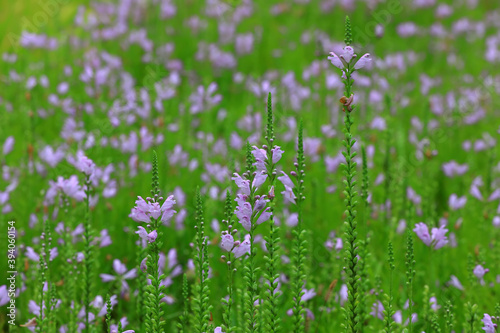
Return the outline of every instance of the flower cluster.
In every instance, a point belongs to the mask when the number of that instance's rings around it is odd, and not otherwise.
[[[233,235],[236,231],[236,228],[231,231],[222,231],[220,247],[224,250],[228,252],[232,252],[234,254],[235,258],[239,258],[245,254],[250,254],[251,245],[250,240],[250,234],[245,235],[245,238],[243,242],[235,241]],[[231,228],[231,226],[228,227]]]
[[[153,199],[149,197],[144,200],[142,197],[138,196],[138,198],[135,202],[136,206],[134,207],[129,215],[133,220],[137,222],[141,222],[150,223],[152,218],[155,220],[159,218],[163,224],[167,224],[176,212],[173,207],[176,202],[174,199],[173,195],[170,195],[164,202],[161,206],[159,202],[154,201]],[[163,201],[163,198],[159,196],[159,201]]]
[[[427,225],[423,223],[418,223],[413,230],[422,241],[428,246],[432,247],[436,250],[442,247],[448,243],[446,235],[447,230],[444,225],[437,228],[432,228],[430,235],[429,230]]]
[[[248,231],[253,227],[267,221],[271,217],[271,213],[266,205],[269,201],[266,195],[253,195],[265,181],[267,178],[265,171],[257,171],[252,182],[252,186],[250,186],[250,181],[241,177],[239,174],[235,173],[233,178],[240,191],[235,200],[238,204],[235,210],[235,213],[243,227]],[[250,202],[252,196],[254,201]]]
[[[372,59],[369,53],[364,54],[360,59],[356,61],[357,56],[358,55],[354,53],[354,49],[350,46],[345,46],[342,53],[339,57],[335,52],[331,52],[328,58],[334,66],[346,72],[353,71],[361,69],[365,67],[370,63]]]
[[[267,171],[266,164],[268,157],[266,151],[267,147],[259,148],[255,146],[253,146],[253,148],[252,153],[255,159],[255,161],[254,165],[257,169],[259,171]],[[271,160],[272,164],[277,164],[281,158],[284,152],[279,146],[275,146],[275,147],[271,149],[271,155],[272,153]]]

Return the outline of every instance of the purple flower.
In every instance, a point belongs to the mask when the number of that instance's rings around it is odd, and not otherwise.
[[[31,260],[37,262],[39,261],[39,254],[35,252],[33,248],[29,246],[26,248],[25,256]]]
[[[417,194],[415,190],[409,186],[407,188],[407,195],[408,199],[414,203],[415,205],[419,205],[421,202],[421,196]]]
[[[413,230],[417,235],[427,246],[431,246],[436,250],[442,247],[448,243],[448,240],[445,234],[448,230],[444,225],[438,228],[432,228],[431,235],[429,235],[429,231],[427,225],[423,223],[418,223]]]
[[[247,234],[244,241],[234,247],[232,251],[234,254],[236,259],[242,256],[247,253],[250,254],[251,243],[250,242],[250,236],[251,235]]]
[[[170,195],[164,202],[161,206],[158,202],[150,202],[145,200],[139,196],[135,203],[136,205],[131,211],[129,215],[134,221],[139,222],[144,222],[149,223],[152,217],[155,220],[161,217],[161,222],[165,224],[168,223],[173,216],[177,212],[173,209],[173,205],[177,202],[174,199],[173,195]]]
[[[293,188],[289,187],[290,186],[285,185],[285,191],[282,191],[281,194],[283,195],[285,202],[289,202],[294,204],[296,203],[295,201],[296,197],[293,191]]]
[[[215,93],[217,89],[217,84],[213,82],[208,85],[210,86],[206,87],[199,85],[196,91],[192,93],[189,97],[190,103],[191,103],[190,108],[190,113],[195,114],[200,113],[207,110],[220,103],[222,99],[222,95]]]
[[[483,196],[479,188],[479,187],[483,186],[483,181],[481,177],[476,177],[473,181],[471,185],[470,192],[471,195],[477,199],[481,201],[483,200]]]
[[[256,161],[253,165],[257,167],[257,171],[265,171],[266,169],[265,161],[267,160],[267,155],[266,150],[253,146],[252,154],[253,154]]]
[[[348,299],[348,288],[346,284],[342,284],[342,285],[339,292],[339,302],[342,307]]]
[[[69,163],[73,164],[76,168],[87,176],[91,176],[94,172],[95,166],[94,162],[87,157],[83,152],[84,151],[79,150],[74,158],[69,156],[68,161]]]
[[[246,195],[250,195],[250,181],[242,178],[238,173],[234,173],[233,175],[235,175],[230,179],[234,180],[237,186],[240,190],[242,194]]]
[[[354,53],[354,49],[350,46],[344,46],[342,53],[339,57],[335,52],[330,52],[328,58],[334,66],[344,71],[346,67],[353,62],[352,61],[358,56]],[[361,69],[367,66],[372,60],[370,54],[367,53],[362,56],[354,65],[353,69],[356,70]]]
[[[144,227],[140,226],[138,228],[139,230],[135,232],[144,240],[148,241],[150,243],[155,242],[157,237],[157,232],[158,231],[154,230],[149,233],[147,231]]]
[[[103,274],[99,274],[103,282],[108,282],[116,280],[121,283],[121,291],[124,292],[129,290],[128,284],[125,280],[134,279],[137,275],[136,268],[132,269],[127,272],[126,266],[120,260],[116,259],[113,262],[113,268],[117,275]]]
[[[485,269],[482,265],[478,265],[474,268],[473,273],[480,281],[482,285],[483,283],[484,285],[484,275],[489,272],[489,269]]]
[[[281,171],[282,172],[282,176],[280,176],[279,175],[278,180],[281,181],[284,186],[287,186],[291,188],[294,188],[295,186],[291,179],[290,178],[285,172]]]
[[[41,160],[45,162],[50,166],[53,168],[63,159],[65,154],[63,149],[62,148],[62,147],[57,148],[54,152],[54,150],[51,146],[47,145],[38,153]]]
[[[381,320],[384,320],[384,312],[385,310],[383,305],[381,302],[377,300],[372,306],[372,310],[370,314],[371,315]]]
[[[252,187],[255,189],[259,188],[266,180],[267,179],[267,175],[265,171],[261,171],[257,173],[257,174],[254,178],[253,182],[252,183]]]
[[[451,161],[442,165],[442,169],[446,176],[451,177],[458,176],[462,175],[467,172],[469,168],[467,164],[463,164],[461,165],[456,162],[456,161],[453,160]]]
[[[138,196],[139,199],[135,202],[136,206],[132,210],[129,216],[130,217],[135,221],[138,222],[144,222],[148,223],[150,222],[150,218],[147,213],[149,212],[149,205],[142,197]]]
[[[163,212],[161,217],[161,221],[164,223],[168,222],[173,216],[176,212],[173,208],[173,207],[176,202],[173,195],[170,195],[164,202],[161,207],[161,211]]]
[[[350,63],[350,62],[354,56],[354,49],[350,46],[345,46],[343,50],[343,52],[340,56],[340,58],[344,60],[346,63]]]
[[[287,226],[291,227],[295,227],[298,223],[298,213],[291,213],[287,218],[286,222]]]
[[[256,222],[257,226],[258,225],[269,220],[272,214],[269,210],[271,208],[267,207],[265,211],[261,213],[259,217]]]
[[[49,205],[54,203],[54,199],[59,192],[65,193],[65,195],[78,201],[82,201],[86,195],[84,191],[81,188],[78,182],[78,177],[75,175],[71,175],[69,179],[65,179],[62,177],[58,177],[57,182],[49,181],[50,187],[46,193],[45,200],[45,204]]]
[[[492,192],[488,199],[489,202],[494,201],[500,199],[500,189],[496,189],[496,190]]]
[[[275,146],[271,151],[272,151],[272,163],[274,164],[278,163],[282,156],[282,155],[284,152],[285,151],[281,150],[279,146]]]
[[[340,69],[344,69],[344,65],[342,61],[338,55],[334,52],[330,52],[330,55],[328,56],[328,60],[330,60],[332,64],[336,67]]]
[[[254,207],[254,212],[256,211],[260,211],[264,209],[266,205],[269,201],[265,195],[261,196],[258,196],[256,199],[256,201]]]
[[[301,301],[304,302],[305,302],[311,299],[316,296],[316,292],[315,292],[314,288],[310,288],[312,289],[303,289],[303,295],[301,297]]]
[[[372,60],[371,56],[368,52],[367,54],[364,54],[356,63],[354,67],[355,70],[361,69],[367,66]]]
[[[140,268],[142,272],[146,272],[147,270],[147,257],[143,259],[140,264]]]
[[[429,301],[431,309],[435,311],[436,311],[440,308],[442,307],[437,303],[437,298],[433,296],[434,297],[431,297]]]
[[[98,310],[97,315],[99,317],[101,317],[106,314],[107,310],[107,306],[102,296],[98,295],[90,303],[91,306]],[[116,295],[113,295],[110,297],[111,307],[113,307],[118,303]]]
[[[232,250],[235,242],[233,236],[225,231],[223,231],[222,234],[221,238],[221,242],[220,244],[222,249],[223,249],[228,252]]]
[[[463,286],[459,280],[456,276],[452,275],[450,278],[450,282],[449,280],[448,284],[455,287],[456,288],[460,290],[464,290]]]
[[[8,136],[3,145],[3,155],[5,156],[9,154],[13,149],[13,148],[15,141],[14,137],[12,136]]]
[[[0,307],[5,305],[5,304],[9,303],[10,299],[10,298],[8,295],[8,290],[6,285],[2,285],[1,287],[0,285]]]
[[[235,210],[235,213],[240,222],[245,229],[245,230],[250,231],[251,227],[251,223],[252,209],[250,202],[246,202],[247,197],[245,195],[239,194],[238,194],[236,199],[235,200],[238,204],[238,205]]]
[[[496,332],[497,324],[494,324],[492,321],[492,317],[489,315],[485,313],[483,318],[482,321],[485,326],[481,328],[487,333],[494,333]]]
[[[465,196],[459,197],[455,194],[452,194],[449,199],[449,205],[452,210],[457,210],[461,208],[466,204],[467,200],[467,199]]]

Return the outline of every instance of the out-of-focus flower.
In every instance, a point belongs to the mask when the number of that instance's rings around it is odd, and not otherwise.
[[[460,281],[459,280],[456,276],[452,275],[450,278],[450,282],[449,280],[448,284],[451,285],[460,290],[464,290],[464,288]]]
[[[467,200],[467,199],[465,196],[459,197],[455,194],[452,194],[449,199],[449,205],[452,210],[457,210],[461,208],[466,204]]]
[[[128,271],[125,265],[120,260],[116,259],[113,262],[113,268],[117,275],[103,274],[99,274],[103,282],[118,281],[121,285],[121,291],[124,292],[129,290],[128,284],[125,280],[133,279],[137,276],[137,272],[136,268],[132,269]]]
[[[8,136],[3,145],[3,156],[5,156],[9,154],[13,149],[15,141],[15,140],[13,136]]]
[[[479,279],[481,284],[484,284],[484,275],[489,272],[489,269],[485,269],[482,265],[476,265],[473,271],[473,274]]]
[[[442,169],[446,176],[451,177],[458,176],[462,175],[468,171],[469,167],[467,164],[458,164],[456,161],[452,160],[452,161],[445,163],[442,165]]]
[[[494,333],[496,332],[497,324],[493,323],[492,321],[492,317],[489,315],[485,313],[483,318],[482,321],[484,325],[485,326],[481,328],[487,333]]]
[[[58,193],[64,193],[67,197],[72,198],[78,201],[82,201],[86,195],[80,186],[76,174],[69,177],[71,178],[65,179],[62,177],[58,177],[56,182],[49,181],[50,186],[46,193],[45,198],[45,204],[48,205],[53,204],[55,198]]]
[[[135,203],[136,205],[132,210],[129,215],[134,221],[139,222],[144,222],[148,223],[152,220],[150,218],[157,219],[161,216],[161,223],[168,223],[172,217],[176,212],[173,208],[173,206],[176,202],[174,199],[173,195],[170,195],[164,202],[161,206],[158,202],[147,201],[139,196]],[[162,199],[160,197],[160,202]]]
[[[1,287],[0,285],[0,306],[4,306],[6,304],[10,301],[10,297],[8,295],[8,290],[6,285],[2,285]]]
[[[383,305],[380,301],[377,300],[372,306],[372,310],[370,314],[371,315],[381,320],[384,320],[384,313],[385,309]]]
[[[429,235],[429,231],[427,225],[423,223],[418,223],[413,230],[417,235],[427,246],[431,246],[436,250],[442,247],[448,243],[448,240],[446,236],[447,228],[446,230],[444,225],[438,228],[432,228],[431,235]]]

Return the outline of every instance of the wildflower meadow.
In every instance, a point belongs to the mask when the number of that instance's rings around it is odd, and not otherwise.
[[[500,19],[500,2],[491,0],[0,0],[0,332],[83,333],[245,333],[500,332]]]

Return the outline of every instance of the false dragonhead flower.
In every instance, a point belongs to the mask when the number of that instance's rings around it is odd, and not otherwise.
[[[239,241],[235,242],[235,245],[232,251],[235,256],[235,258],[239,258],[245,254],[250,254],[251,247],[250,236],[248,233],[245,237],[244,241],[240,243]]]
[[[155,220],[161,217],[161,223],[168,223],[173,216],[177,212],[173,209],[173,205],[177,202],[174,199],[173,195],[170,195],[164,202],[160,207],[160,202],[156,202],[149,198],[146,200],[139,196],[135,203],[136,205],[131,211],[129,215],[134,221],[139,222],[143,222],[150,223],[152,218]],[[164,200],[160,196],[159,201]]]
[[[285,202],[289,202],[295,204],[296,194],[295,196],[294,189],[295,185],[288,175],[284,172],[282,170],[282,176],[279,176],[278,178],[284,186],[286,191],[282,191],[281,194],[282,194],[285,201]]]
[[[266,160],[269,164],[266,149],[259,148],[255,146],[251,147],[253,148],[252,153],[254,157],[256,162],[254,164],[256,167],[258,171],[265,171],[266,169]],[[277,164],[280,160],[281,159],[284,152],[279,146],[274,146],[271,150],[271,160],[272,164]],[[266,148],[265,145],[264,148]]]
[[[352,65],[354,65],[351,69],[356,70],[361,69],[365,67],[370,63],[372,59],[369,53],[364,54],[359,60],[355,61],[358,56],[354,53],[354,49],[350,46],[346,46],[343,50],[342,54],[338,55],[334,52],[330,52],[328,58],[334,66],[344,71]]]
[[[220,247],[221,245],[221,248],[228,252],[232,250],[234,246],[235,242],[233,236],[229,233],[227,231],[223,231],[222,233]]]
[[[79,150],[76,155],[75,157],[70,156],[69,158],[68,156],[68,162],[73,165],[81,172],[87,177],[91,176],[94,172],[95,168],[95,163],[85,155],[83,151]]]
[[[268,220],[272,214],[269,210],[269,207],[266,208],[266,205],[269,201],[265,195],[255,197],[255,202],[252,210],[252,205],[247,200],[250,198],[246,195],[242,194],[238,194],[235,200],[238,204],[235,210],[235,213],[239,221],[245,229],[245,230],[250,231],[252,227],[252,220],[258,225]]]
[[[418,223],[413,230],[417,235],[427,246],[431,246],[436,250],[442,247],[448,243],[448,240],[445,233],[449,231],[443,225],[438,228],[432,228],[430,235],[429,233],[428,226],[423,223]]]
[[[137,276],[137,272],[136,267],[128,271],[125,265],[120,260],[116,259],[113,262],[113,268],[116,274],[117,275],[103,274],[99,274],[103,282],[118,281],[121,286],[121,292],[125,292],[129,290],[129,286],[126,280],[133,279]]]
[[[50,186],[46,193],[45,197],[44,204],[49,205],[53,204],[54,200],[58,193],[61,193],[70,198],[72,198],[78,201],[82,201],[86,196],[85,192],[80,185],[78,179],[77,175],[72,175],[67,179],[62,178],[64,177],[59,176],[56,182],[52,181],[48,181]]]
[[[491,316],[485,313],[483,318],[482,321],[485,326],[481,328],[487,333],[494,333],[496,332],[497,324],[493,323],[492,318]]]
[[[485,268],[481,265],[476,265],[473,271],[473,274],[479,279],[481,284],[484,285],[484,275],[489,272],[489,269]]]
[[[140,226],[139,226],[137,231],[136,232],[139,236],[141,238],[144,240],[149,242],[150,243],[155,242],[158,235],[156,230],[154,230],[148,233],[146,229],[144,227]]]

